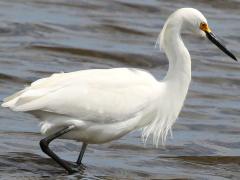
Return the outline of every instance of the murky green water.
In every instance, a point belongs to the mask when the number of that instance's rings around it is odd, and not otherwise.
[[[87,150],[83,161],[86,167],[77,174],[69,176],[54,162],[41,152],[38,142],[42,137],[39,133],[38,121],[30,115],[22,113],[14,113],[7,109],[0,108],[0,178],[5,179],[73,179],[77,178],[94,179],[240,179],[240,87],[240,65],[232,61],[208,41],[203,41],[195,37],[185,35],[184,39],[190,51],[192,58],[193,79],[184,108],[173,130],[173,138],[168,138],[166,146],[158,149],[153,148],[150,143],[145,148],[140,139],[141,132],[137,131],[126,136],[117,141],[102,145],[90,145]],[[221,37],[238,58],[240,57],[240,22],[240,1],[234,0],[223,1],[219,0],[206,1],[174,0],[167,1],[145,0],[105,0],[101,1],[73,0],[1,0],[0,8],[0,99],[22,88],[36,79],[48,76],[55,72],[66,72],[89,68],[132,67],[143,68],[152,72],[159,80],[163,77],[167,68],[166,56],[153,47],[165,20],[171,12],[180,7],[193,7],[202,11],[208,19],[210,25],[217,35]],[[76,161],[80,148],[80,142],[65,140],[58,140],[52,143],[52,148],[63,158],[70,161]]]

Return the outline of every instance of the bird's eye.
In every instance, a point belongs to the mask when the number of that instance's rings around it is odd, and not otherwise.
[[[207,24],[203,22],[202,23],[201,21],[200,26],[199,28],[204,31],[208,31],[208,29],[209,29]]]

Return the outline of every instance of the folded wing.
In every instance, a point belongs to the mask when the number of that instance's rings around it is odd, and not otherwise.
[[[63,73],[55,74],[49,77],[38,80],[34,82],[28,87],[23,90],[18,92],[15,94],[4,99],[3,107],[8,107],[16,111],[42,111],[51,112],[68,116],[86,121],[98,121],[102,123],[110,123],[114,121],[118,121],[132,117],[136,113],[147,106],[154,98],[154,94],[156,94],[156,85],[157,81],[148,73],[142,70],[125,68],[116,68],[114,69],[100,69],[80,71],[69,73]]]

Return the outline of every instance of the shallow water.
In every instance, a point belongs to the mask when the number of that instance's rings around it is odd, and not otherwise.
[[[102,145],[89,145],[83,160],[86,167],[74,175],[66,175],[63,169],[41,152],[38,142],[42,137],[39,133],[38,121],[30,115],[23,113],[14,113],[7,109],[0,108],[0,179],[73,179],[77,178],[90,179],[240,179],[240,121],[239,117],[240,83],[240,65],[234,62],[207,41],[201,40],[195,37],[185,35],[184,39],[190,51],[192,58],[193,78],[184,108],[173,129],[173,138],[168,138],[166,146],[156,149],[151,146],[151,141],[145,148],[140,139],[141,133],[136,131],[116,141]],[[22,88],[31,82],[39,78],[48,76],[55,72],[67,72],[82,69],[120,67],[124,66],[142,68],[152,72],[156,78],[161,79],[165,74],[167,67],[167,61],[165,55],[154,48],[154,44],[166,18],[174,10],[181,7],[193,7],[202,11],[208,19],[209,23],[218,36],[220,36],[237,57],[240,58],[239,46],[240,40],[240,0],[214,0],[210,1],[204,0],[193,2],[189,0],[173,0],[167,1],[145,0],[115,0],[93,1],[61,0],[2,0],[0,6],[0,99]],[[76,160],[81,143],[68,140],[57,140],[52,145],[53,149],[63,158],[72,162]]]

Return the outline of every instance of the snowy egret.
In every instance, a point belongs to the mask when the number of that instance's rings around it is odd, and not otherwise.
[[[46,137],[39,142],[42,150],[70,173],[75,172],[74,168],[58,157],[49,147],[49,143],[56,138],[74,139],[83,142],[82,148],[76,163],[80,166],[87,144],[98,144],[108,142],[119,138],[136,129],[143,128],[142,136],[145,142],[148,139],[149,135],[153,135],[153,143],[158,146],[159,140],[163,143],[166,139],[168,133],[179,114],[185,99],[191,79],[191,61],[189,53],[184,44],[181,37],[181,32],[185,31],[189,31],[201,36],[206,37],[233,59],[237,60],[235,56],[224,47],[217,39],[208,26],[206,18],[197,10],[192,8],[183,8],[174,12],[167,20],[159,36],[159,42],[160,46],[165,52],[169,61],[169,68],[166,77],[161,81],[156,80],[152,75],[144,70],[132,68],[99,69],[78,71],[76,72],[54,74],[50,77],[41,79],[34,82],[28,87],[4,99],[3,107],[7,107],[15,111],[29,112],[40,119],[41,131]]]

